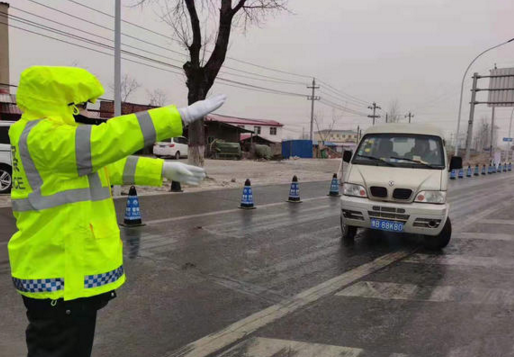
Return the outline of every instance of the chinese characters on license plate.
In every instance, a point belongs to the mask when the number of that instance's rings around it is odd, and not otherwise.
[[[371,228],[380,230],[398,232],[402,232],[404,228],[404,224],[400,222],[391,221],[375,219],[371,219]]]

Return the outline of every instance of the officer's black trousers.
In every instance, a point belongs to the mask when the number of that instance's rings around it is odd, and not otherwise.
[[[23,297],[24,303],[27,309],[27,316],[29,323],[26,332],[26,339],[28,350],[28,357],[90,357],[94,339],[97,311],[107,305],[108,301],[116,296],[114,292],[110,292],[98,296],[67,301],[61,300],[35,299]]]

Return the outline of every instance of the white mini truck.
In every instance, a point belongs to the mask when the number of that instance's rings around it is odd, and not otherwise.
[[[424,235],[426,248],[435,249],[444,248],[450,241],[452,231],[447,200],[448,170],[462,168],[462,159],[454,156],[449,164],[442,132],[435,127],[416,124],[385,124],[373,126],[364,133],[355,153],[345,151],[342,160],[348,164],[344,173],[343,194],[341,198],[341,220],[342,238],[345,243],[353,242],[358,227],[393,232]]]

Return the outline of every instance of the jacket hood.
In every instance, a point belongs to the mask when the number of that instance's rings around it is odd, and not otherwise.
[[[39,119],[48,117],[56,120],[60,120],[70,124],[75,125],[75,121],[73,115],[75,108],[75,104],[89,102],[94,103],[104,92],[104,88],[96,77],[85,69],[73,67],[63,67],[35,66],[27,69],[22,72],[17,93],[17,103],[20,109],[23,113],[23,118],[29,120]]]

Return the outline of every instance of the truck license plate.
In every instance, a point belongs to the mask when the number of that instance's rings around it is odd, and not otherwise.
[[[384,220],[376,219],[371,219],[371,228],[374,229],[386,231],[401,232],[403,231],[404,227],[404,223],[400,222]]]

